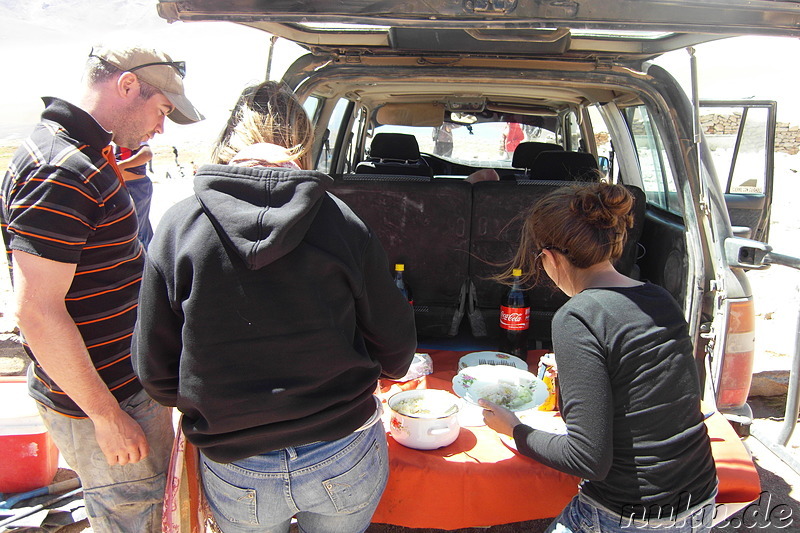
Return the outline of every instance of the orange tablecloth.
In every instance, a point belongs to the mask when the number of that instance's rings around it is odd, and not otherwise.
[[[373,517],[373,522],[391,524],[412,528],[454,529],[486,526],[555,517],[577,492],[578,478],[559,472],[509,449],[492,429],[481,427],[462,427],[459,437],[453,444],[437,450],[424,451],[407,448],[399,444],[389,435],[390,477],[380,504]],[[718,503],[735,503],[752,501],[759,497],[760,485],[758,475],[746,449],[723,416],[717,413],[706,420],[720,481]],[[382,383],[382,396],[384,400],[401,389],[420,388],[434,388],[452,391],[451,383],[459,358],[468,352],[433,351],[428,351],[434,361],[434,374],[402,384],[391,382]],[[541,351],[532,351],[528,358],[530,368],[534,371]]]

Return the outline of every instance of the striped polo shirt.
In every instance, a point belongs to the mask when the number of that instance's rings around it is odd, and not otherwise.
[[[62,100],[44,97],[46,108],[37,127],[15,154],[3,181],[0,202],[0,222],[9,266],[13,280],[11,252],[17,250],[55,261],[77,265],[75,276],[65,298],[66,307],[77,326],[99,375],[120,402],[142,389],[133,372],[130,356],[131,338],[137,314],[138,296],[145,253],[137,238],[138,226],[133,204],[116,167],[110,142],[112,137],[88,113]],[[36,400],[67,416],[80,417],[86,416],[36,362],[36,356],[25,343],[25,349],[34,362],[29,379],[31,392]]]

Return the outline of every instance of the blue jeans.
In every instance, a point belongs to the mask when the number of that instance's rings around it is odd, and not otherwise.
[[[95,438],[94,426],[91,420],[69,418],[38,403],[40,414],[50,434],[68,465],[78,474],[83,486],[86,509],[94,533],[160,533],[163,501],[168,466],[174,434],[171,409],[160,405],[153,400],[142,390],[120,403],[121,408],[141,426],[147,438],[150,449],[149,455],[137,463],[122,465],[109,465]]]
[[[149,177],[145,176],[139,179],[126,181],[126,185],[129,193],[133,201],[139,224],[139,229],[138,236],[146,250],[153,235],[153,231],[149,217],[154,187],[152,182]]]
[[[570,502],[556,519],[550,525],[545,533],[628,533],[640,531],[655,531],[675,533],[704,533],[710,530],[715,509],[713,498],[694,507],[687,512],[679,514],[675,520],[664,519],[645,521],[631,521],[610,510],[584,494],[580,492]]]
[[[366,531],[388,480],[388,448],[384,426],[380,423],[336,441],[313,443],[254,456],[228,464],[213,462],[201,454],[201,473],[204,490],[216,522],[225,533],[283,533],[289,531],[291,520],[295,515],[300,531],[307,533],[356,533]]]

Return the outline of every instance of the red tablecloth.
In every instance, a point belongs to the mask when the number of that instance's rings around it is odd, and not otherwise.
[[[576,493],[579,479],[547,467],[508,448],[494,431],[484,426],[462,427],[459,437],[453,444],[437,450],[424,451],[407,448],[399,444],[389,435],[390,477],[380,504],[373,517],[373,522],[391,524],[412,528],[454,529],[486,526],[555,517]],[[720,481],[718,503],[740,503],[754,501],[760,494],[759,478],[748,452],[724,417],[717,412],[706,421]],[[433,388],[452,391],[451,381],[456,372],[458,359],[466,352],[428,351],[434,362],[434,374],[406,383],[383,382],[381,392],[384,401],[396,391],[414,388]],[[530,369],[535,370],[541,351],[532,351],[528,358]]]

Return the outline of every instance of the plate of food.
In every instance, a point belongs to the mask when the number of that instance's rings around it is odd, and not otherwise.
[[[544,382],[531,373],[512,366],[486,364],[468,367],[459,371],[452,381],[454,393],[469,402],[477,405],[479,399],[485,399],[513,411],[523,411],[537,407],[545,401],[548,395],[548,391]]]
[[[467,354],[460,358],[458,364],[458,369],[461,370],[465,368],[481,365],[501,365],[515,367],[527,371],[528,367],[527,363],[518,357],[507,353],[494,351],[481,351]]]

